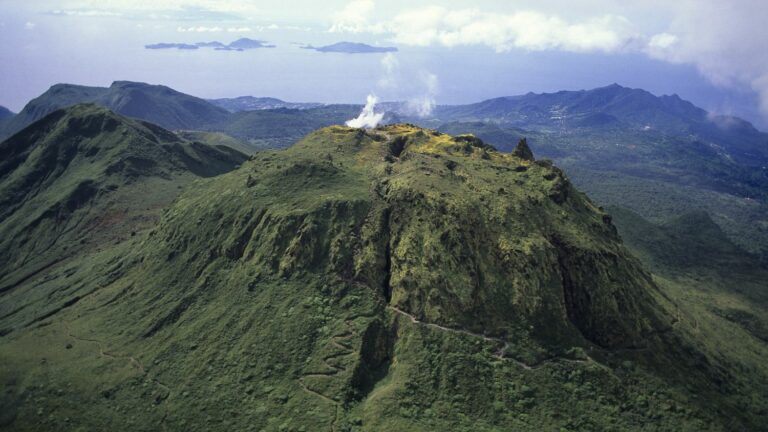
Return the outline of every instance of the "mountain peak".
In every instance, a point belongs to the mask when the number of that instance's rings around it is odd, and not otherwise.
[[[622,89],[631,90],[631,88],[626,87],[614,82],[615,83],[613,83],[601,88],[608,89]]]
[[[7,108],[3,106],[0,106],[0,121],[13,117],[16,114]]]
[[[148,83],[123,80],[116,80],[111,83],[110,88],[115,88],[136,87],[140,88],[161,87],[165,86],[153,85]]]

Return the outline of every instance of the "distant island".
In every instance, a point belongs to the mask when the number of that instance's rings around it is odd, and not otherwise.
[[[194,44],[180,43],[158,43],[145,45],[145,49],[168,49],[191,50],[195,50],[201,48],[211,48],[222,51],[242,51],[250,49],[263,48],[273,48],[276,46],[265,41],[257,40],[246,38],[242,38],[228,44],[228,45],[218,41],[202,42],[198,42]]]
[[[334,44],[320,47],[315,47],[311,45],[302,46],[303,49],[309,49],[321,52],[350,53],[348,54],[373,53],[397,52],[399,50],[395,47],[380,47],[368,45],[369,44],[350,42],[339,42]]]
[[[195,50],[199,48],[199,46],[194,44],[174,43],[158,43],[154,44],[145,45],[145,49],[170,49],[191,50]]]

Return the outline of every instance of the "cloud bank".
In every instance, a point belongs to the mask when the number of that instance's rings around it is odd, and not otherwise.
[[[635,38],[628,20],[620,16],[606,15],[592,18],[580,23],[568,22],[561,18],[532,11],[523,11],[510,14],[494,14],[471,10],[450,11],[442,7],[435,6],[402,13],[395,17],[390,27],[394,35],[393,40],[400,43],[418,46],[440,45],[450,47],[465,45],[486,45],[501,53],[516,48],[531,50],[558,50],[578,52],[600,51],[609,52],[617,51],[631,44]]]
[[[560,50],[576,52],[602,51],[611,52],[622,50],[634,44],[639,37],[626,18],[616,15],[601,15],[578,22],[569,22],[555,15],[548,15],[534,11],[520,11],[507,14],[489,13],[474,9],[450,10],[440,6],[429,6],[401,12],[388,21],[373,21],[374,4],[373,0],[355,0],[335,15],[328,32],[371,33],[389,33],[393,42],[415,46],[440,45],[450,47],[465,45],[486,45],[501,53],[516,48],[532,50]]]
[[[676,4],[675,15],[667,35],[652,39],[647,53],[652,57],[674,63],[689,64],[695,65],[701,73],[716,85],[728,87],[748,88],[759,94],[761,111],[768,117],[768,57],[764,48],[768,40],[768,8],[764,2],[745,0],[735,0],[728,2],[682,0]]]

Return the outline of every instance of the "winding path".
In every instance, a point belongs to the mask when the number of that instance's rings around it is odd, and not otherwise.
[[[143,365],[134,356],[113,354],[106,350],[103,342],[99,340],[86,338],[78,336],[72,333],[68,323],[63,319],[60,321],[65,331],[66,336],[75,340],[95,344],[99,347],[99,356],[113,360],[125,360],[133,367],[138,370],[141,374],[146,376],[147,372]],[[166,396],[162,400],[164,403],[164,410],[163,415],[160,421],[160,425],[163,430],[167,430],[165,421],[169,413],[167,402],[171,397],[172,393],[170,387],[155,378],[149,379],[164,391]],[[157,398],[155,400],[159,402]]]
[[[459,329],[447,327],[437,324],[424,322],[419,320],[413,315],[389,304],[386,308],[409,319],[412,323],[426,327],[457,334],[467,335],[472,337],[479,338],[491,343],[501,344],[501,348],[492,355],[498,359],[511,361],[526,370],[532,370],[537,369],[549,363],[560,361],[564,361],[576,363],[592,363],[613,373],[608,367],[596,361],[587,354],[587,359],[573,359],[562,357],[552,357],[544,359],[533,365],[528,364],[511,357],[506,356],[506,352],[509,347],[510,343],[504,339],[491,337],[463,329]]]
[[[346,371],[345,367],[330,362],[330,360],[355,353],[353,349],[346,341],[353,336],[351,322],[358,317],[353,318],[344,319],[344,324],[347,326],[347,330],[341,334],[332,336],[330,344],[341,351],[327,356],[322,359],[323,364],[329,369],[327,372],[314,372],[305,374],[299,378],[299,386],[306,392],[320,398],[333,405],[335,410],[333,419],[331,425],[331,431],[335,432],[341,406],[341,402],[333,397],[312,389],[306,384],[305,379],[309,378],[324,379],[331,379],[340,373]]]
[[[348,329],[340,334],[331,337],[330,344],[340,350],[323,358],[322,363],[328,368],[328,372],[312,372],[302,375],[298,380],[300,387],[306,392],[334,405],[335,412],[331,425],[331,431],[336,432],[339,413],[343,403],[332,396],[310,388],[305,381],[307,378],[324,379],[332,379],[340,373],[346,371],[345,367],[335,364],[330,360],[356,353],[348,341],[353,335],[351,322],[360,317],[354,317],[343,320]],[[499,359],[513,362],[525,370],[535,370],[548,364],[562,361],[567,362],[586,364],[590,363],[607,370],[613,376],[613,371],[606,366],[596,361],[588,355],[586,359],[574,359],[562,357],[552,357],[544,359],[535,364],[531,365],[506,355],[510,345],[508,341],[463,329],[452,328],[436,324],[421,321],[411,314],[391,305],[386,305],[387,309],[406,318],[413,324],[441,331],[464,335],[480,339],[501,346],[498,350],[494,352],[493,356]]]

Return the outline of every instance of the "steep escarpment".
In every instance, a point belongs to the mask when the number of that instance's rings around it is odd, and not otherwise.
[[[129,419],[141,429],[372,430],[502,430],[690,428],[716,430],[729,421],[750,426],[752,412],[737,414],[729,402],[710,410],[710,396],[734,391],[712,363],[674,331],[671,301],[623,246],[608,216],[572,187],[565,174],[549,162],[499,153],[473,136],[454,137],[408,125],[393,125],[366,131],[336,126],[319,130],[284,152],[257,152],[237,170],[214,178],[197,180],[164,211],[158,225],[116,249],[95,255],[92,268],[83,263],[52,271],[44,284],[68,286],[66,306],[43,314],[31,308],[0,318],[7,369],[2,377],[16,383],[2,402],[20,413],[13,425],[20,430],[33,428],[22,416],[30,411],[21,401],[34,400],[50,387],[69,382],[47,420],[53,428],[67,421],[94,429],[116,427]],[[42,386],[39,369],[25,365],[39,354],[57,374]],[[53,347],[45,354],[20,349],[43,340]],[[98,382],[76,379],[81,370],[97,371]],[[674,374],[681,367],[696,371],[687,380]],[[68,402],[63,395],[77,393],[80,402]],[[92,409],[87,415],[75,411],[83,403]],[[715,376],[720,384],[712,388],[707,377]],[[707,396],[693,401],[692,393]]]

